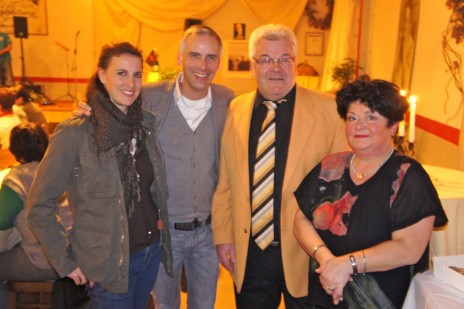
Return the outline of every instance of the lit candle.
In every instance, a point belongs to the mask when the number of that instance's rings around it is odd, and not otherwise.
[[[399,122],[398,133],[398,134],[400,137],[404,137],[405,135],[405,121],[403,120]]]
[[[409,127],[409,143],[414,143],[415,139],[415,126],[416,106],[416,97],[414,96],[410,96],[409,99],[410,106],[409,108],[410,112]]]

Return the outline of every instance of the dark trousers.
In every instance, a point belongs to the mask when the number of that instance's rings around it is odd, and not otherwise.
[[[286,309],[309,308],[307,297],[297,298],[291,296],[286,287],[282,263],[281,246],[268,246],[265,250],[261,250],[256,244],[254,240],[250,239],[245,273],[244,282],[240,293],[235,292],[236,304],[237,309],[277,309],[281,301],[282,294],[283,294]]]

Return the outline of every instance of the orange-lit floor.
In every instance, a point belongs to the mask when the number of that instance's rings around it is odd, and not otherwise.
[[[215,309],[235,309],[235,302],[233,288],[233,283],[231,278],[229,274],[225,269],[221,267],[220,270],[218,283],[216,300]],[[181,293],[181,309],[187,309],[186,301],[187,297],[187,293]],[[283,300],[279,308],[280,309],[284,309]]]

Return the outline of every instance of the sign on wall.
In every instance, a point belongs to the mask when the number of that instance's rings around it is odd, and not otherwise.
[[[13,17],[18,16],[27,18],[27,22],[29,35],[47,35],[48,33],[46,6],[46,0],[2,0],[0,3],[0,31],[12,34],[14,33],[14,28]]]

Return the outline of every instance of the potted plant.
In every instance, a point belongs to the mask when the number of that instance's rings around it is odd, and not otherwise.
[[[345,84],[346,84],[355,80],[357,75],[357,71],[363,69],[359,66],[358,66],[355,60],[351,58],[345,58],[343,62],[339,65],[334,67],[332,70],[332,81],[335,81],[339,83],[342,88]]]

